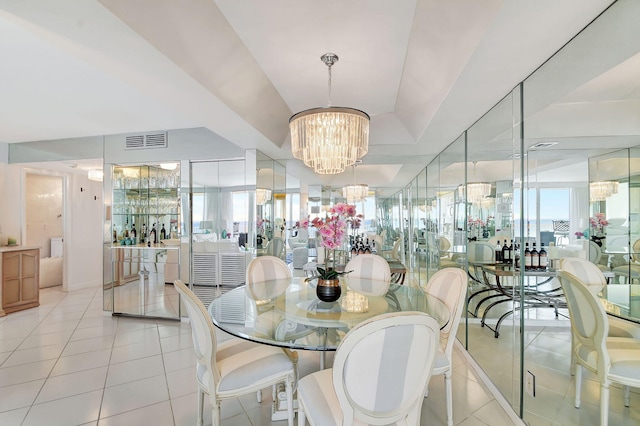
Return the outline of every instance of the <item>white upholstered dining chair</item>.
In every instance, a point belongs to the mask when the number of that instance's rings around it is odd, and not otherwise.
[[[419,425],[423,397],[430,379],[438,344],[439,326],[433,318],[421,312],[395,312],[374,317],[356,326],[344,337],[336,351],[333,367],[308,375],[300,380],[298,386],[298,426],[304,426],[306,417],[312,426],[347,425],[359,424],[378,425],[400,424]]]
[[[292,274],[287,264],[281,258],[270,255],[253,258],[247,267],[246,276],[246,284],[263,282],[280,279],[291,278]]]
[[[579,408],[581,404],[581,393],[583,369],[585,368],[594,374],[600,385],[600,425],[604,426],[608,425],[609,389],[610,383],[618,383],[624,386],[624,405],[629,407],[629,386],[640,387],[640,340],[634,339],[627,339],[614,345],[607,338],[609,325],[606,313],[601,303],[588,287],[574,275],[564,270],[558,272],[558,277],[561,283],[569,309],[573,343],[572,351],[576,361],[576,382],[575,407]]]
[[[388,262],[381,256],[373,254],[361,254],[353,256],[345,266],[345,271],[351,271],[348,276],[356,278],[369,278],[384,281],[391,281],[391,272]]]
[[[217,346],[215,327],[205,307],[180,279],[173,282],[187,311],[191,324],[193,344],[197,362],[196,367],[196,378],[198,386],[198,405],[197,424],[201,426],[203,422],[204,396],[208,394],[212,409],[213,426],[220,426],[220,402],[225,399],[234,398],[250,393],[259,391],[265,387],[284,382],[287,396],[288,425],[292,426],[294,418],[292,396],[295,377],[294,366],[289,357],[280,349],[272,346],[262,345],[239,339],[232,339]]]
[[[453,346],[463,310],[467,287],[467,275],[463,270],[453,267],[438,270],[430,279],[424,288],[425,293],[435,297],[444,302],[450,312],[450,318],[448,322],[440,331],[440,346],[436,356],[433,375],[444,375],[445,382],[447,421],[448,426],[453,426],[453,409],[452,378],[453,360],[452,362]]]

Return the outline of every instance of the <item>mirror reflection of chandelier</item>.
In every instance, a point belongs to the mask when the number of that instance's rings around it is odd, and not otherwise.
[[[466,197],[467,203],[476,204],[480,203],[484,198],[488,197],[491,193],[491,184],[487,182],[471,182],[466,185]],[[461,185],[458,189],[459,195],[464,199],[465,191],[465,186]]]
[[[291,117],[289,121],[293,156],[298,159],[303,160],[305,165],[314,169],[315,174],[333,174],[342,173],[346,168],[354,163],[368,152],[369,127],[370,117],[365,112],[352,108],[331,106],[331,68],[338,60],[338,56],[332,53],[327,53],[320,58],[328,68],[329,107],[323,108],[315,108],[299,112]]]
[[[256,188],[256,204],[259,205],[263,205],[268,201],[270,200],[272,195],[272,191],[270,189],[264,188]]]
[[[491,193],[491,184],[487,182],[469,182],[465,185],[460,185],[458,188],[458,193],[461,198],[465,198],[465,193],[467,203],[476,204],[480,203],[484,198],[488,197]],[[473,165],[473,175],[475,179],[475,171],[476,163],[474,160]]]
[[[615,181],[596,181],[590,183],[590,201],[605,201],[609,197],[614,194],[618,193],[619,187],[619,182]]]
[[[348,204],[353,204],[362,201],[366,198],[368,194],[369,188],[367,184],[357,184],[356,175],[355,170],[356,166],[354,163],[353,168],[353,177],[354,183],[343,187],[343,196],[347,201]]]

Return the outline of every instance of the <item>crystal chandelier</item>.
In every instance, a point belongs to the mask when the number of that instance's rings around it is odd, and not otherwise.
[[[268,201],[271,199],[272,192],[270,189],[264,188],[256,188],[256,204],[259,205],[263,205]]]
[[[370,116],[361,110],[345,107],[337,107],[331,106],[331,68],[338,60],[338,56],[332,53],[321,55],[321,59],[328,68],[328,74],[329,106],[310,109],[294,114],[289,121],[293,156],[303,161],[306,166],[313,168],[315,173],[324,174],[333,174],[342,173],[346,167],[352,165],[368,152],[369,125]]]
[[[467,203],[476,204],[481,202],[484,198],[488,197],[491,193],[491,184],[487,182],[469,182],[465,185],[460,185],[458,188],[458,193],[459,197],[464,199],[466,193],[466,199]],[[476,166],[476,162],[474,160],[473,165],[473,177],[475,178],[476,171],[475,170]]]
[[[619,182],[615,181],[595,181],[590,183],[589,190],[590,188],[590,201],[605,201],[609,197],[614,194],[618,193],[619,187]]]
[[[354,163],[353,167],[353,171],[354,183],[349,185],[344,186],[342,190],[343,192],[343,196],[347,201],[348,204],[353,204],[362,201],[367,197],[369,189],[368,185],[364,184],[357,184],[355,169],[356,167]]]
[[[491,193],[491,184],[486,182],[471,182],[466,185],[466,197],[467,203],[476,204],[480,203],[484,198],[488,197]],[[464,198],[465,196],[465,186],[461,184],[458,188],[459,197]]]

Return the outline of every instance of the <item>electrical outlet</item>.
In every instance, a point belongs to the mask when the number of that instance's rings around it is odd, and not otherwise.
[[[535,376],[531,371],[527,370],[526,375],[526,392],[533,397],[535,397]]]

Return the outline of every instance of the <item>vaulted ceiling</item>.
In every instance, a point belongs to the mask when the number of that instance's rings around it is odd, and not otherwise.
[[[333,69],[331,104],[358,108],[371,114],[370,148],[357,174],[372,187],[402,187],[443,149],[608,6],[612,0],[349,0],[177,0],[4,0],[0,2],[0,82],[0,142],[8,143],[203,126],[241,147],[256,148],[285,163],[288,171],[304,180],[338,186],[352,181],[351,171],[335,176],[316,176],[291,156],[288,132],[288,117],[300,110],[327,105],[327,69],[318,58],[329,51],[341,57]]]

